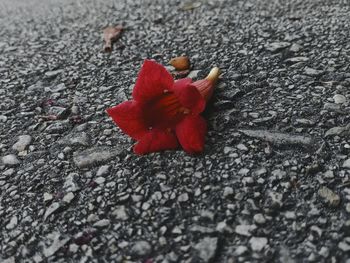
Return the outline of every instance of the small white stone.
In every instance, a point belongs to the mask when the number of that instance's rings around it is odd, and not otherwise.
[[[261,225],[266,223],[266,220],[263,214],[259,213],[260,214],[255,214],[253,218],[254,222]]]
[[[105,219],[98,221],[92,225],[95,227],[101,228],[106,227],[110,224],[110,220],[106,219]]]
[[[342,104],[346,102],[346,97],[343,95],[339,94],[335,94],[333,97],[334,103],[337,104]]]
[[[22,135],[18,137],[18,141],[12,146],[12,149],[16,151],[21,152],[25,150],[31,142],[32,140],[31,136],[27,135]]]
[[[256,226],[254,225],[237,225],[235,229],[235,232],[238,234],[245,236],[251,236],[251,232],[256,229]]]
[[[2,163],[5,165],[10,166],[14,166],[19,164],[20,162],[15,155],[11,154],[7,155],[2,157]]]
[[[241,256],[242,255],[248,251],[248,248],[244,246],[238,246],[235,251],[234,254],[235,255],[237,256]]]
[[[68,203],[70,203],[74,198],[75,197],[73,193],[71,192],[67,193],[63,198],[63,202]]]
[[[267,238],[261,237],[253,237],[249,240],[249,244],[250,244],[253,251],[259,252],[266,246],[268,242]]]
[[[233,151],[234,149],[234,148],[226,146],[224,148],[224,154],[227,154]]]
[[[232,187],[230,187],[226,186],[224,189],[223,196],[226,198],[232,195],[233,195],[234,191]]]
[[[345,242],[340,242],[338,245],[338,246],[341,250],[346,252],[350,251],[350,245]]]
[[[342,167],[347,168],[349,168],[350,170],[350,159],[346,159],[348,160],[345,160],[342,166]]]
[[[105,182],[105,178],[101,176],[99,177],[98,177],[94,180],[98,185],[99,183],[99,185],[104,183]]]
[[[110,169],[110,165],[104,165],[100,167],[97,172],[96,175],[96,176],[100,177],[99,176],[107,175],[108,174]]]
[[[184,193],[179,196],[178,197],[178,202],[187,202],[189,199],[189,197],[187,193]]]
[[[16,216],[13,216],[10,221],[6,226],[6,229],[10,230],[14,229],[17,225],[18,224],[18,220]]]
[[[73,253],[76,253],[78,251],[79,247],[78,245],[74,244],[70,244],[69,247],[69,251]]]
[[[43,197],[44,195],[44,202],[47,202],[52,200],[53,199],[53,195],[48,193],[44,193]]]
[[[295,219],[296,217],[296,215],[294,211],[287,211],[285,214],[285,218],[288,219]]]
[[[117,219],[122,220],[124,221],[128,219],[128,216],[126,211],[125,206],[120,206],[116,208],[112,213],[116,218]]]
[[[242,151],[248,151],[248,148],[243,144],[239,144],[235,147],[238,149]]]

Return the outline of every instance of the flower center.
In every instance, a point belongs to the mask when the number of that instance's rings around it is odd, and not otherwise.
[[[173,93],[167,92],[160,97],[153,101],[149,103],[149,107],[144,113],[145,118],[150,128],[156,127],[161,128],[173,128],[177,123],[183,119],[185,115],[190,113],[190,110],[182,106],[177,98]]]

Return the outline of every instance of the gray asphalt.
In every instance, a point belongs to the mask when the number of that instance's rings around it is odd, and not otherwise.
[[[350,262],[350,156],[350,119],[349,22],[349,1],[313,0],[180,1],[40,0],[1,0],[0,6],[0,262],[226,262]],[[144,59],[153,59],[167,66],[169,59],[180,55],[188,55],[192,64],[191,76],[196,80],[205,76],[214,65],[220,67],[223,73],[213,98],[204,114],[209,128],[204,153],[198,156],[190,156],[180,150],[137,156],[132,151],[133,141],[116,127],[105,113],[105,109],[130,98],[137,74]],[[122,24],[126,29],[110,54],[103,53],[102,31],[105,26]]]

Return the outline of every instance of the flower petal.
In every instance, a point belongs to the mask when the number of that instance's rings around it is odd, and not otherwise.
[[[127,134],[131,137],[137,140],[144,136],[148,131],[148,127],[143,118],[143,112],[138,102],[134,101],[126,101],[118,105],[108,109],[106,111],[116,124],[120,127],[123,132]]]
[[[176,81],[170,90],[171,91],[177,96],[179,100],[182,105],[190,110],[194,114],[198,114],[202,112],[205,108],[206,103],[204,99],[200,94],[198,90],[193,86],[189,84],[193,81],[189,78],[185,78]]]
[[[176,134],[179,141],[181,145],[186,152],[191,154],[198,153],[202,152],[204,148],[205,136],[207,131],[207,127],[205,119],[199,115],[189,115],[180,122],[176,127]]]
[[[178,148],[178,142],[173,132],[169,132],[164,130],[154,129],[149,131],[138,141],[138,142],[133,148],[135,153],[140,155],[148,153],[161,151],[163,150],[174,149]]]
[[[139,73],[132,95],[134,99],[139,102],[146,102],[151,100],[163,94],[165,90],[167,90],[172,87],[174,80],[170,73],[161,65],[151,60],[145,60],[145,61]]]

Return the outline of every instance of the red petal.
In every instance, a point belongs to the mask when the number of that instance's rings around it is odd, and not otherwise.
[[[171,132],[166,131],[162,130],[154,129],[149,131],[148,131],[133,148],[135,153],[140,155],[148,153],[154,152],[171,149],[175,149],[178,148],[178,142],[175,135]]]
[[[199,91],[201,95],[205,100],[207,103],[211,97],[213,93],[215,87],[213,81],[206,79],[202,79],[195,82],[191,83],[191,86],[193,86]]]
[[[186,78],[176,81],[170,90],[177,96],[181,104],[185,107],[189,109],[190,109],[193,114],[198,114],[202,112],[205,108],[206,103],[204,99],[200,94],[198,90],[193,86],[189,85],[192,81],[190,78]]]
[[[134,99],[139,102],[146,102],[155,98],[163,94],[165,90],[167,90],[172,87],[174,81],[170,73],[161,65],[151,60],[145,60],[145,61],[139,73],[132,95]]]
[[[114,107],[107,109],[106,111],[110,117],[112,117],[113,121],[120,127],[123,132],[127,134],[131,137],[135,139],[139,139],[146,134],[148,130],[148,126],[146,124],[143,119],[143,115],[142,110],[138,103],[135,101],[126,101]]]
[[[199,115],[189,115],[182,121],[176,126],[176,134],[179,141],[181,145],[186,152],[191,154],[198,153],[202,152],[204,148],[205,136],[207,131],[207,127],[205,119]]]

